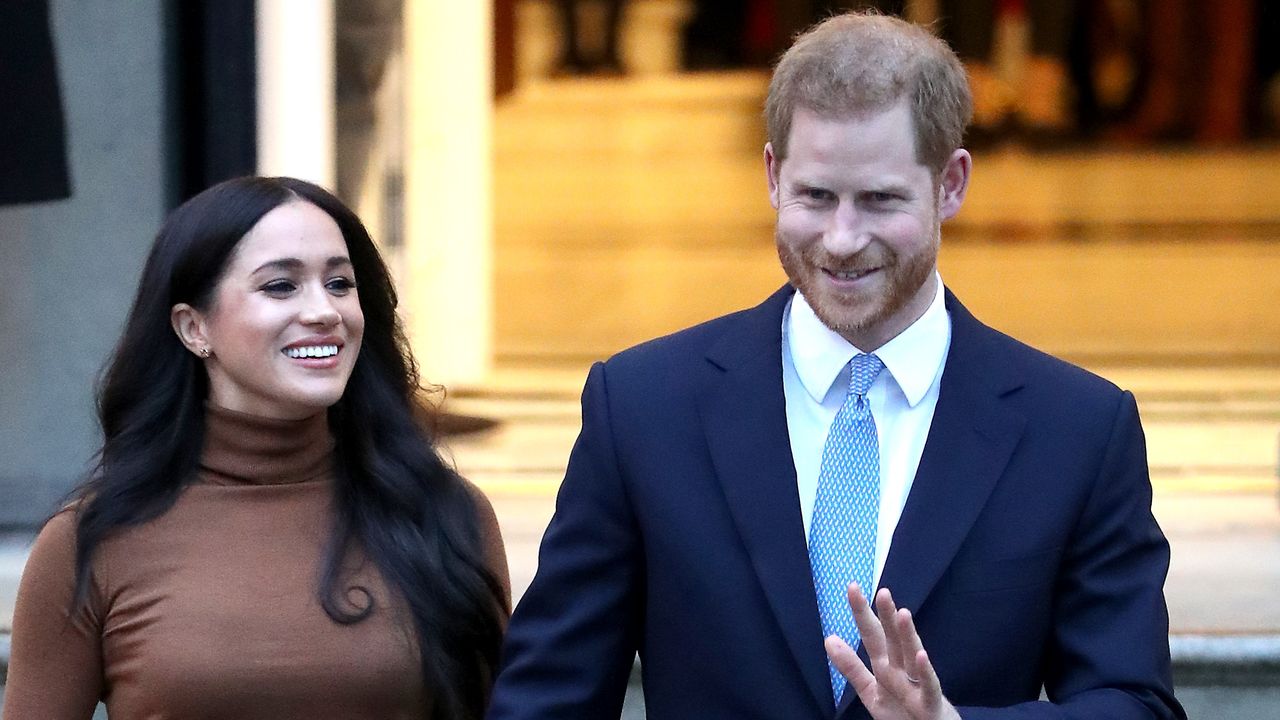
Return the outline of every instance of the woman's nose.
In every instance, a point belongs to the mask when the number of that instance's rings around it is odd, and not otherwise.
[[[322,288],[318,291],[312,291],[307,293],[306,305],[301,314],[300,318],[303,323],[327,326],[335,324],[340,320],[341,316],[334,304],[328,292]]]

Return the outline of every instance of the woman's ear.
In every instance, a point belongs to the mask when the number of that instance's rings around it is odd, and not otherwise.
[[[185,303],[180,303],[173,306],[171,310],[171,325],[182,344],[191,352],[199,357],[206,358],[211,357],[213,351],[207,335],[205,320],[202,314],[193,307]]]

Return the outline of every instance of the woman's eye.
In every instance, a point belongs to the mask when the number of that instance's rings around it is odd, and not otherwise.
[[[262,285],[261,290],[271,295],[278,296],[286,295],[292,292],[296,289],[296,285],[292,282],[287,280],[275,280]]]
[[[336,295],[345,295],[356,287],[354,280],[344,277],[338,277],[330,280],[326,283],[326,288],[332,293]]]

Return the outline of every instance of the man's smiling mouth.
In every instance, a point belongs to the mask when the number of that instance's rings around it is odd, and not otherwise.
[[[835,271],[837,270],[824,269],[824,273],[837,280],[844,281],[858,280],[875,272],[880,268],[870,268],[868,269],[845,270]]]

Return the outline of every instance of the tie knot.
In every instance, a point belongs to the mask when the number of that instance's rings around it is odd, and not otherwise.
[[[883,362],[875,354],[857,354],[850,362],[850,394],[857,396],[865,396],[869,389],[884,366]]]

